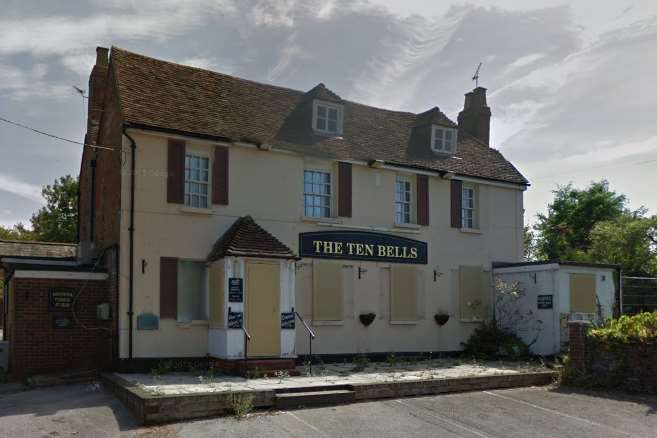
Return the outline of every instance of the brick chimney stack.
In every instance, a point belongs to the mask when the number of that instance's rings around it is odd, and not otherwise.
[[[459,133],[466,133],[478,139],[489,146],[490,134],[490,124],[491,112],[486,102],[486,88],[478,87],[472,91],[465,94],[464,109],[458,114],[458,125]]]
[[[96,52],[96,62],[90,74],[88,89],[89,90],[88,101],[87,133],[85,139],[85,143],[94,144],[97,142],[100,123],[103,110],[108,72],[108,48],[101,47],[97,47]]]

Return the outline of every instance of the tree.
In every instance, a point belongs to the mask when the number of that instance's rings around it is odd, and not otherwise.
[[[45,186],[41,192],[47,204],[31,216],[31,223],[33,230],[34,238],[37,240],[55,242],[77,242],[77,218],[78,196],[78,180],[69,175],[67,175],[55,180],[54,184]]]
[[[597,182],[593,182],[588,188],[581,190],[574,188],[571,184],[559,187],[554,193],[555,197],[553,202],[548,205],[548,215],[539,214],[537,224],[533,227],[537,234],[536,239],[536,254],[539,259],[551,259],[555,258],[577,260],[583,258],[591,245],[591,232],[597,223],[608,221],[616,221],[625,215],[630,213],[625,206],[627,201],[625,196],[610,190],[608,182],[604,180]]]
[[[530,227],[526,226],[523,229],[523,246],[524,250],[523,253],[523,257],[525,261],[532,261],[536,259],[536,239],[533,232],[531,231]]]
[[[624,272],[629,275],[657,275],[657,216],[647,217],[637,217],[633,215],[624,215],[619,221],[606,221],[598,223],[591,232],[591,247],[587,254],[588,258],[593,261],[617,264],[621,266]]]
[[[0,240],[34,240],[34,234],[31,230],[27,229],[23,223],[19,222],[11,228],[7,228],[0,226]]]

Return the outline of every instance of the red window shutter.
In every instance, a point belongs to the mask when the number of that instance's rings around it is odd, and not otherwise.
[[[462,228],[462,181],[451,179],[451,227],[458,228]]]
[[[185,141],[174,139],[169,139],[168,145],[167,176],[167,203],[184,204],[184,174],[185,152]]]
[[[160,259],[160,319],[177,319],[177,282],[178,258],[162,257]]]
[[[352,166],[350,163],[340,162],[338,164],[338,216],[343,217],[352,217]]]
[[[429,196],[428,175],[416,175],[417,199],[417,225],[429,226]]]
[[[229,156],[229,151],[227,147],[217,145],[215,148],[215,156],[212,171],[212,203],[220,205],[228,205],[229,201],[228,191]]]

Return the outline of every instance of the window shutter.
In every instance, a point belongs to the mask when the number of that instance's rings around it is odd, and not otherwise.
[[[184,174],[185,152],[185,142],[180,140],[173,139],[169,139],[168,145],[167,176],[167,203],[184,204]]]
[[[451,179],[451,227],[458,228],[462,228],[462,181]]]
[[[338,216],[343,217],[352,217],[352,166],[350,163],[340,162],[338,164]]]
[[[215,146],[215,156],[212,171],[212,203],[220,205],[228,205],[229,201],[228,192],[229,153],[228,148],[224,146]]]
[[[178,274],[178,258],[162,257],[160,259],[160,319],[170,318],[171,319],[177,319],[177,296]]]
[[[428,175],[417,175],[416,179],[417,195],[417,225],[429,226],[429,198]]]

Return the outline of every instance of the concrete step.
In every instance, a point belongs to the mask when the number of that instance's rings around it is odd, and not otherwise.
[[[346,389],[324,390],[308,390],[305,392],[288,392],[275,394],[275,406],[279,409],[295,409],[308,407],[327,406],[351,403],[355,401],[355,391]]]

